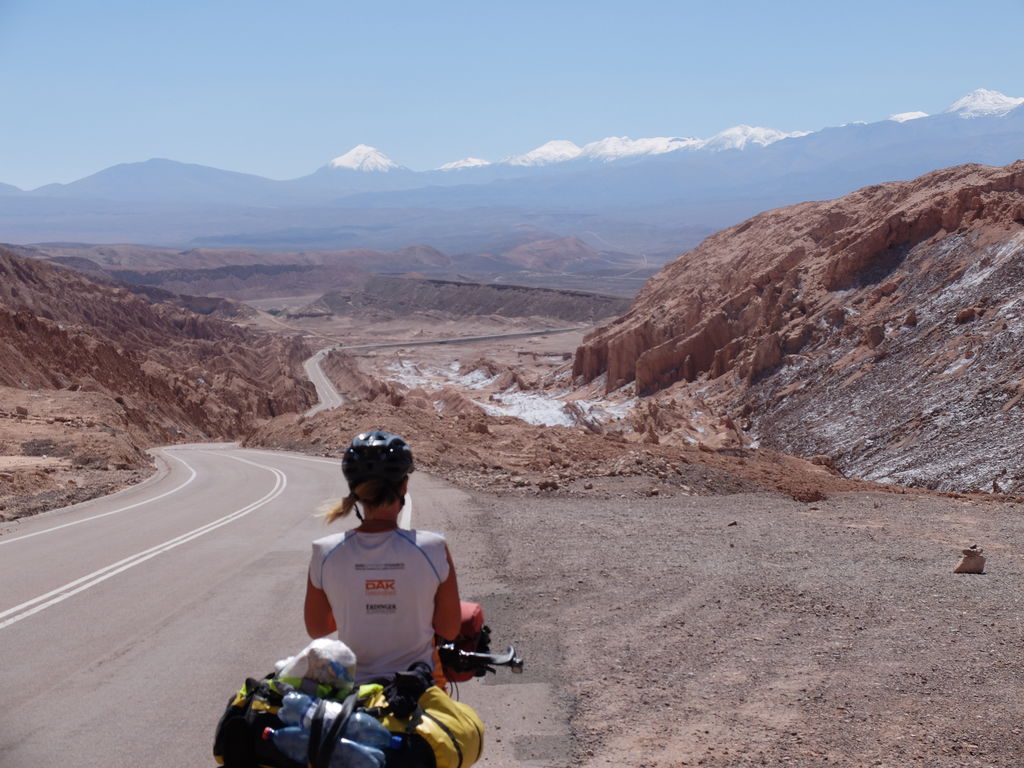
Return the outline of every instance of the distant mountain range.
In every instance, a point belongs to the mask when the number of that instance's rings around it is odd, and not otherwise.
[[[495,162],[469,157],[427,172],[406,169],[375,148],[362,144],[306,176],[282,181],[163,159],[117,165],[68,184],[52,184],[28,192],[0,183],[0,242],[48,241],[129,242],[176,246],[200,245],[279,249],[396,248],[422,242],[449,252],[483,252],[536,239],[576,236],[598,249],[668,258],[697,243],[704,235],[765,209],[806,200],[838,197],[864,185],[911,178],[938,168],[967,163],[1004,165],[1024,156],[1024,100],[983,89],[970,93],[939,114],[903,113],[873,124],[855,123],[813,132],[788,133],[739,125],[710,138],[664,137],[638,139],[611,137],[581,146],[568,141],[551,141],[531,151]]]

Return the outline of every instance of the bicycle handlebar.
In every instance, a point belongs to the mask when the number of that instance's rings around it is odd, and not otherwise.
[[[515,647],[510,645],[504,653],[496,654],[464,651],[456,647],[455,643],[450,642],[438,645],[438,652],[443,666],[455,670],[463,672],[474,672],[476,676],[483,676],[488,672],[496,672],[495,667],[508,667],[514,674],[523,672],[524,661],[516,654]]]

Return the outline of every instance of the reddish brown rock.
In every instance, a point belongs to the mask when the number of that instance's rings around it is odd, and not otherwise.
[[[115,398],[132,427],[148,441],[173,442],[186,437],[239,437],[259,419],[310,407],[316,395],[301,366],[311,351],[298,337],[262,334],[219,319],[198,315],[171,302],[143,297],[121,286],[95,282],[80,274],[0,249],[0,386],[96,392]]]
[[[874,324],[865,329],[864,336],[864,342],[868,347],[873,348],[877,347],[885,338],[885,328],[880,324]]]
[[[867,187],[837,201],[806,203],[765,213],[710,237],[697,248],[669,264],[644,287],[627,314],[586,338],[574,358],[574,375],[587,382],[606,372],[608,392],[635,379],[639,394],[649,394],[677,382],[713,372],[716,376],[745,363],[748,376],[771,360],[774,354],[763,339],[789,322],[812,323],[820,316],[835,326],[848,318],[836,292],[879,283],[878,294],[888,297],[898,293],[903,277],[890,274],[913,246],[981,220],[1011,225],[1024,218],[1024,165],[1023,161],[1003,169],[967,166],[939,171],[915,180]],[[804,331],[793,329],[786,336],[788,347],[799,342]],[[717,352],[736,340],[739,345],[715,364]]]
[[[634,380],[637,394],[653,399],[696,393],[729,414],[753,404],[744,424],[761,445],[805,456],[829,454],[842,473],[944,490],[988,488],[994,475],[1007,493],[1024,493],[1024,430],[1020,429],[1019,373],[1024,363],[1024,160],[1002,168],[968,165],[935,172],[914,180],[867,187],[835,201],[812,202],[770,211],[714,235],[667,266],[644,286],[627,314],[584,338],[574,361],[574,373],[585,381],[606,373],[608,390]],[[672,431],[658,430],[663,443],[672,443]]]

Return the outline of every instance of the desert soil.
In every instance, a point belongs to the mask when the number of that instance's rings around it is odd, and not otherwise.
[[[1024,749],[1020,713],[1024,698],[1020,660],[1024,645],[1019,584],[1023,574],[1024,518],[1019,504],[848,492],[810,504],[767,493],[665,499],[638,497],[626,489],[622,498],[586,500],[476,494],[476,516],[464,524],[491,531],[494,567],[515,585],[514,593],[483,598],[498,638],[511,634],[536,674],[556,682],[572,722],[572,765],[656,767],[683,766],[1020,766]],[[954,575],[961,548],[977,543],[989,558],[984,575]]]
[[[48,510],[67,506],[112,493],[142,481],[155,471],[150,457],[140,452],[124,430],[115,404],[109,399],[95,393],[54,390],[37,391],[0,386],[0,521],[11,520]]]

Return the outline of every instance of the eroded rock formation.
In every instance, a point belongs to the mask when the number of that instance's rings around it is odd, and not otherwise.
[[[711,237],[670,264],[646,285],[626,315],[592,333],[576,353],[573,372],[579,382],[604,377],[607,392],[634,381],[639,395],[652,395],[693,381],[770,445],[807,456],[828,454],[842,470],[865,476],[942,488],[1024,490],[1021,460],[1007,457],[1006,452],[1021,454],[1018,404],[1024,389],[1020,373],[1024,358],[1024,160],[1003,168],[966,166],[939,171],[911,181],[868,187],[838,200],[803,204],[768,212]],[[1015,438],[1008,423],[1018,419]]]
[[[814,338],[805,320],[821,316],[838,320],[846,291],[877,285],[880,295],[892,294],[899,284],[885,281],[898,270],[908,251],[923,242],[941,240],[963,228],[999,225],[1014,228],[1024,217],[1024,161],[1002,169],[968,166],[940,171],[912,181],[868,187],[836,201],[812,202],[768,212],[707,238],[700,246],[667,265],[639,294],[628,314],[597,331],[578,349],[573,374],[589,381],[606,372],[608,391],[634,380],[640,393],[649,394],[682,379],[692,380],[701,374],[719,375],[737,368],[750,381],[781,362],[782,353],[793,354]]]
[[[127,289],[93,281],[67,269],[19,257],[0,248],[0,385],[30,389],[68,389],[102,393],[116,399],[130,421],[152,441],[174,441],[184,436],[237,437],[252,426],[256,420],[306,408],[315,401],[315,392],[302,371],[302,361],[310,354],[306,344],[298,339],[257,333],[212,317],[197,315],[171,303],[147,300]]]

